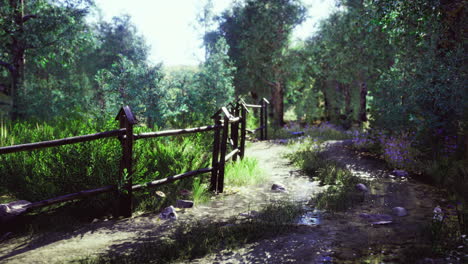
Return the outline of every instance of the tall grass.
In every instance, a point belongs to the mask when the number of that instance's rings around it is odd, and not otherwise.
[[[88,142],[19,153],[0,155],[0,196],[12,196],[18,199],[37,201],[79,191],[117,183],[118,172],[121,155],[121,146],[117,139],[111,138]],[[210,133],[192,135],[139,140],[134,143],[134,173],[132,177],[134,185],[168,177],[177,174],[210,166],[212,137]],[[102,123],[91,121],[69,121],[59,120],[52,125],[45,123],[14,123],[2,122],[0,128],[0,146],[42,141],[87,134],[116,129],[117,124],[113,121]],[[155,210],[160,207],[172,204],[178,199],[194,199],[196,203],[207,201],[210,195],[208,191],[209,174],[204,174],[159,187],[155,189],[134,193],[134,199],[136,206],[136,210]],[[226,185],[242,185],[255,184],[261,181],[264,174],[260,171],[256,160],[249,158],[233,163],[228,163],[226,169]],[[135,127],[135,133],[145,132],[150,129],[142,127]],[[155,190],[165,193],[165,198],[154,194]],[[189,196],[181,194],[188,189]]]
[[[111,138],[82,143],[31,151],[0,155],[0,168],[1,182],[0,196],[7,195],[20,199],[35,201],[51,198],[57,196],[117,183],[119,164],[121,156],[121,147],[119,141],[115,138]],[[145,139],[137,141],[134,145],[134,168],[135,172],[132,177],[135,184],[147,182],[192,170],[208,167],[210,163],[210,154],[211,137],[204,135],[181,136],[169,138]],[[117,129],[115,121],[100,123],[93,121],[69,121],[59,120],[52,125],[45,123],[33,123],[23,122],[13,123],[3,122],[0,128],[0,142],[3,146],[8,145],[42,141]],[[165,198],[153,197],[151,190],[135,193],[135,204],[144,203],[139,209],[144,208],[148,209],[170,203],[179,198],[179,194],[182,189],[192,190],[194,178],[189,178],[157,189],[168,194]],[[207,181],[206,175],[200,175],[198,181],[202,184]],[[138,133],[149,129],[137,127],[134,132]]]
[[[225,174],[225,184],[231,186],[255,185],[261,182],[265,179],[266,175],[263,171],[259,168],[257,159],[246,157],[242,160],[239,160],[235,162],[229,163],[227,164]]]

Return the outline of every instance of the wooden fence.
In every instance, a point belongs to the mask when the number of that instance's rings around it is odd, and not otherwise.
[[[82,191],[32,203],[26,207],[26,212],[34,209],[68,201],[81,199],[102,193],[115,192],[118,200],[117,216],[131,217],[132,213],[132,192],[141,190],[146,188],[160,186],[182,179],[206,173],[211,173],[210,190],[216,193],[222,193],[224,188],[225,163],[231,160],[235,161],[239,158],[243,159],[245,152],[246,133],[260,131],[260,140],[267,140],[267,107],[269,103],[266,99],[262,99],[258,105],[246,104],[241,98],[216,112],[212,117],[214,123],[208,126],[135,134],[133,132],[133,128],[137,121],[129,106],[125,106],[121,108],[116,118],[119,122],[120,129],[92,134],[48,141],[10,146],[0,148],[0,155],[14,152],[27,151],[84,142],[106,138],[117,138],[121,142],[122,156],[119,169],[118,184],[105,186],[95,189]],[[133,155],[133,147],[134,141],[149,138],[207,132],[214,131],[211,167],[191,171],[146,183],[133,185],[132,181]],[[253,130],[248,130],[246,121],[249,108],[260,108],[260,127]]]

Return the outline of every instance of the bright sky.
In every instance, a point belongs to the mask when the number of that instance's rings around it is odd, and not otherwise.
[[[204,1],[199,0],[95,0],[96,3],[102,10],[105,20],[109,20],[114,16],[126,13],[132,17],[132,22],[137,26],[139,33],[143,35],[151,48],[150,60],[155,63],[162,62],[167,66],[184,65],[197,65],[203,58],[203,53],[201,35],[195,28],[197,14],[202,8]],[[334,6],[334,0],[303,0],[304,3],[309,6],[309,19],[295,30],[294,35],[295,38],[304,39],[311,35],[314,30],[314,25],[321,19],[325,17],[330,13]],[[214,7],[214,11],[217,15],[230,6],[233,0],[213,0]]]

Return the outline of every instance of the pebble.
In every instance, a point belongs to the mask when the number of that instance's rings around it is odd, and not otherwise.
[[[286,187],[283,185],[278,183],[274,183],[271,188],[272,191],[282,192],[286,192]]]
[[[364,192],[368,192],[368,190],[367,186],[361,183],[358,184],[354,187],[359,191]]]
[[[408,213],[406,209],[402,207],[394,207],[392,210],[393,214],[397,216],[402,217],[408,215]]]

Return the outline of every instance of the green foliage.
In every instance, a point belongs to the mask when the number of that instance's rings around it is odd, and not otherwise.
[[[458,196],[464,204],[468,204],[468,197],[466,193],[468,186],[468,161],[457,161],[452,159],[446,158],[441,158],[439,159],[425,162],[423,167],[424,169],[423,173],[429,177],[438,185],[445,186]]]
[[[239,160],[235,162],[229,163],[226,165],[225,178],[225,186],[238,186],[253,185],[258,184],[264,180],[266,175],[258,166],[258,162],[256,159],[246,157],[242,160]]]
[[[2,181],[8,192],[17,198],[32,201],[37,201],[83,190],[95,188],[115,183],[121,151],[118,140],[106,139],[95,141],[25,152],[1,155],[0,169],[2,177]],[[91,121],[69,121],[66,126],[62,120],[56,120],[56,125],[52,126],[45,123],[7,123],[3,125],[4,136],[1,141],[2,145],[27,143],[62,138],[71,136],[95,133],[99,131],[116,129],[114,123],[98,124]]]
[[[163,75],[161,71],[161,65],[151,67],[144,63],[136,64],[127,58],[122,56],[109,70],[104,69],[99,71],[95,77],[97,84],[103,92],[102,99],[103,108],[104,112],[113,113],[117,111],[122,105],[129,105],[137,117],[141,117],[145,119],[150,127],[155,123],[159,126],[163,126],[164,122],[162,113],[164,113],[164,98],[165,92],[161,82]]]
[[[212,121],[210,117],[221,107],[232,101],[234,96],[233,77],[235,70],[227,55],[228,47],[225,41],[221,38],[213,47],[204,64],[200,66],[200,70],[191,70],[183,69],[171,72],[165,80],[167,89],[167,97],[166,101],[167,109],[166,115],[167,121],[170,126],[194,125],[201,124],[205,125]]]
[[[118,169],[121,156],[121,149],[119,141],[115,139],[101,139],[101,140],[25,152],[0,155],[0,168],[2,191],[12,195],[17,198],[32,201],[36,201],[93,188],[117,184]],[[176,138],[148,139],[137,141],[134,147],[134,174],[131,176],[134,184],[145,183],[188,171],[209,167],[210,159],[210,138],[199,136]],[[44,123],[3,123],[0,129],[1,133],[0,142],[3,146],[7,145],[34,142],[87,134],[116,129],[115,120],[104,124],[91,121],[58,121],[54,126]],[[182,189],[192,189],[194,179],[186,179],[177,184],[164,186],[158,189],[168,194],[167,201],[159,200],[154,206],[174,201]],[[143,193],[141,197],[138,193],[136,200],[141,201],[147,193]],[[144,131],[144,128],[137,128],[136,132]]]
[[[34,101],[29,97],[39,95],[35,92],[36,87],[27,87],[35,82],[30,80],[37,77],[47,82],[49,76],[53,76],[51,86],[46,85],[47,89],[54,90],[63,85],[60,81],[68,79],[78,80],[82,78],[78,74],[72,77],[67,76],[67,72],[74,68],[73,64],[77,60],[76,52],[88,47],[90,36],[85,20],[91,4],[89,0],[59,1],[53,3],[44,0],[36,1],[11,1],[1,0],[0,5],[0,67],[0,83],[7,85],[5,93],[11,97],[12,101],[10,110],[12,118],[29,114],[29,102]],[[75,95],[66,93],[58,94],[44,92],[48,95],[52,95],[52,100],[60,100],[62,95]],[[54,73],[50,75],[50,69],[54,69]],[[76,104],[72,104],[71,108],[76,108]],[[74,88],[80,87],[76,84]]]
[[[245,95],[249,93],[255,98],[260,97],[273,97],[272,101],[275,108],[274,114],[276,120],[282,124],[283,116],[282,106],[284,86],[289,70],[285,68],[285,54],[293,28],[304,20],[305,14],[305,9],[300,1],[294,0],[271,0],[261,1],[249,0],[242,2],[236,2],[231,10],[226,10],[218,19],[218,29],[205,35],[205,45],[212,46],[217,39],[224,37],[230,46],[229,55],[237,69],[234,79],[234,83],[237,95]]]

